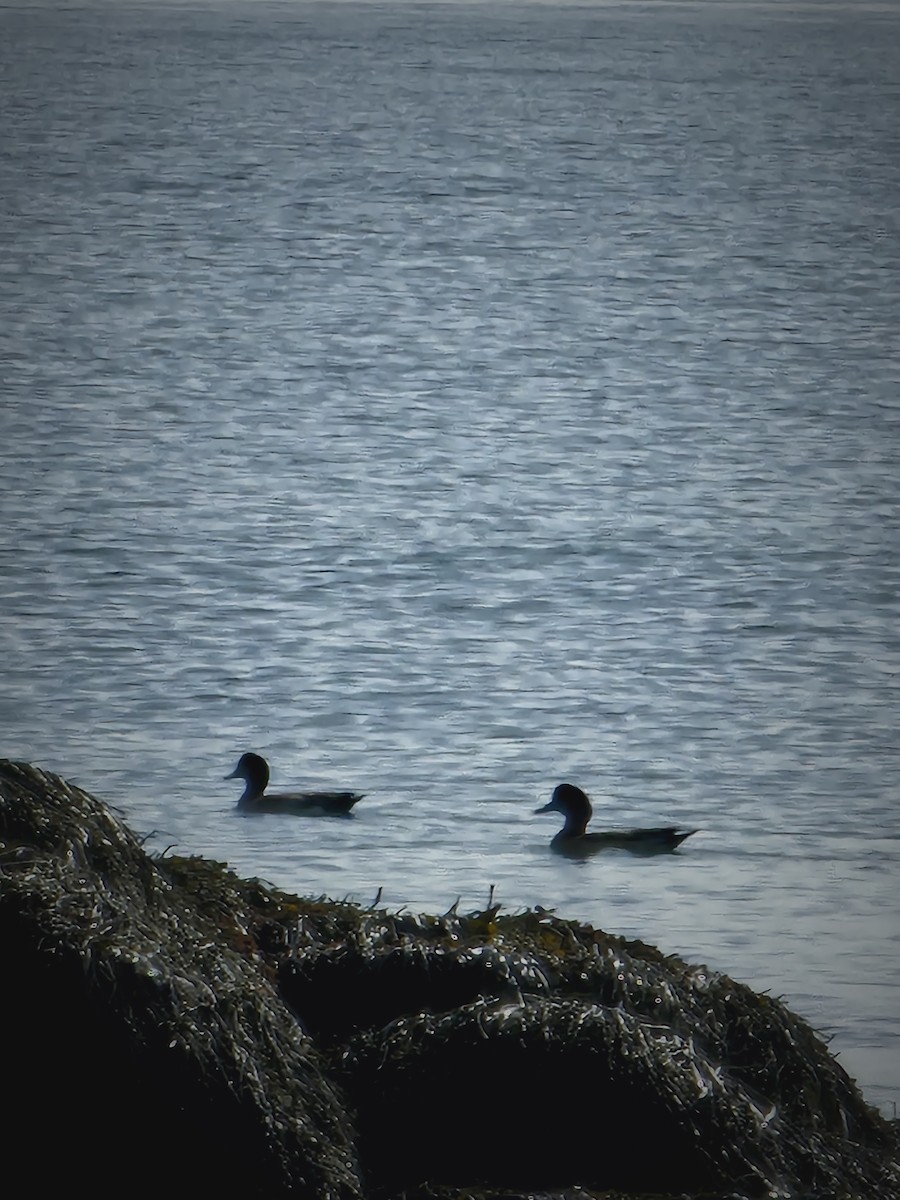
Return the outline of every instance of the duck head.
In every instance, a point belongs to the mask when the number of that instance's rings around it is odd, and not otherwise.
[[[576,786],[568,783],[563,783],[556,787],[548,804],[535,810],[537,814],[552,812],[559,812],[565,816],[565,824],[563,832],[566,836],[579,836],[584,833],[593,811],[589,799],[584,791]]]
[[[251,798],[261,796],[269,782],[269,768],[264,758],[252,752],[245,752],[240,758],[234,771],[224,777],[225,779],[240,778],[246,782],[246,788],[240,802],[246,802]]]

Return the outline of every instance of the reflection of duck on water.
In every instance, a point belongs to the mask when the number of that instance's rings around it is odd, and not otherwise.
[[[238,802],[237,808],[243,812],[280,813],[299,815],[348,815],[354,804],[362,798],[361,794],[348,791],[316,791],[281,794],[264,794],[269,781],[269,769],[266,760],[256,753],[248,752],[242,755],[234,771],[225,779],[240,778],[246,781],[245,789]]]
[[[564,783],[556,786],[549,804],[535,810],[536,813],[559,812],[565,816],[564,827],[551,839],[551,846],[556,852],[572,857],[583,857],[605,849],[623,849],[640,854],[652,854],[674,850],[696,830],[681,830],[674,826],[595,832],[585,832],[592,813],[592,807],[588,795],[575,785]]]

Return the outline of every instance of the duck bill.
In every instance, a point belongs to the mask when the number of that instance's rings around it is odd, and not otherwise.
[[[542,814],[550,812],[555,811],[555,806],[552,801],[547,804],[534,810],[534,814]]]

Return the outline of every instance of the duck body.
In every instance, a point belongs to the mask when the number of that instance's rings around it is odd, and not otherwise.
[[[240,778],[245,781],[245,789],[237,804],[238,810],[245,813],[259,813],[305,815],[350,815],[352,807],[362,798],[361,794],[349,791],[318,791],[265,794],[269,779],[269,768],[265,759],[251,751],[241,755],[235,770],[224,779]]]
[[[676,826],[587,832],[587,826],[593,813],[588,795],[574,785],[565,783],[557,786],[548,804],[535,810],[536,813],[559,812],[565,817],[564,827],[551,839],[551,847],[555,852],[574,858],[586,857],[605,849],[623,849],[635,854],[654,854],[673,851],[688,837],[698,831],[680,829]]]

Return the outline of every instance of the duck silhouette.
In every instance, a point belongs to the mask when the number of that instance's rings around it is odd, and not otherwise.
[[[558,853],[577,858],[585,857],[605,849],[623,849],[635,854],[655,854],[673,851],[688,837],[698,830],[684,830],[674,826],[614,830],[598,832],[586,832],[593,811],[589,798],[583,790],[573,784],[563,783],[555,788],[549,803],[535,810],[537,814],[559,812],[565,817],[563,828],[551,839],[551,848]]]
[[[234,771],[224,779],[241,778],[247,784],[236,805],[241,812],[278,813],[301,815],[349,815],[354,805],[362,798],[361,794],[349,791],[314,791],[276,794],[265,794],[269,779],[269,768],[265,759],[257,754],[247,751],[240,758]]]

